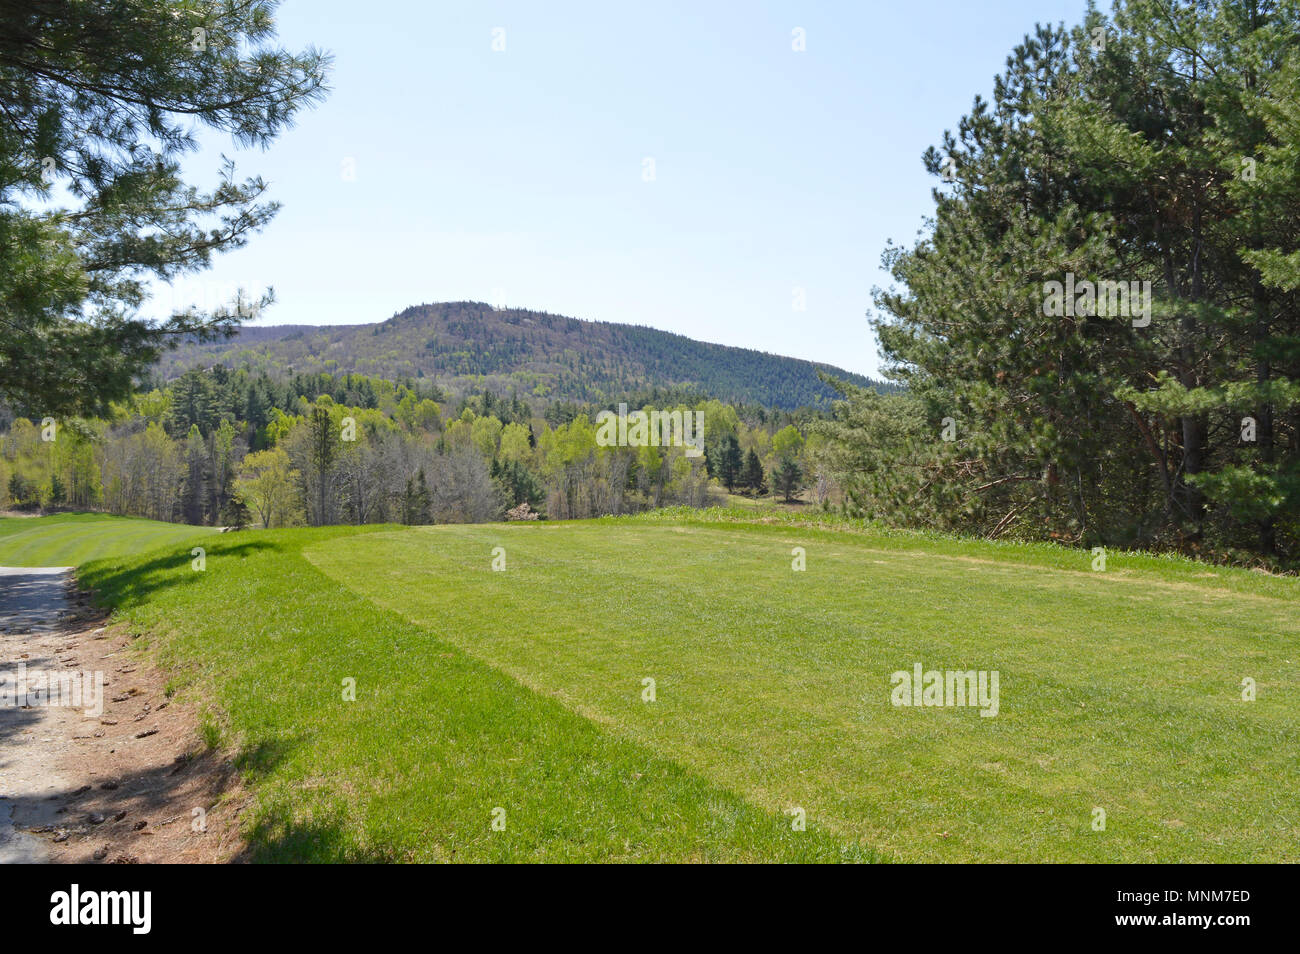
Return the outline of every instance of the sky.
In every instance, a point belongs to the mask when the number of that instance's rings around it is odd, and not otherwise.
[[[247,247],[218,258],[210,271],[162,291],[155,305],[214,304],[236,288],[275,288],[277,301],[254,324],[332,324],[381,322],[411,304],[471,299],[588,319],[647,325],[700,339],[815,360],[874,376],[880,364],[868,319],[874,286],[890,284],[879,262],[888,241],[911,245],[932,208],[932,187],[920,156],[968,111],[977,92],[987,97],[1013,46],[1039,22],[1078,22],[1085,0],[793,3],[787,2],[527,3],[408,0],[284,0],[277,17],[281,43],[295,49],[315,44],[334,56],[330,95],[266,150],[242,150],[212,131],[184,165],[191,182],[212,185],[223,153],[236,159],[239,174],[262,174],[283,210]]]

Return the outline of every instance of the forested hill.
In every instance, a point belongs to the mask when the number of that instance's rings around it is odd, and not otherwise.
[[[648,327],[581,320],[529,310],[497,309],[480,302],[454,302],[414,306],[381,323],[365,325],[249,327],[228,341],[206,344],[186,343],[162,356],[158,370],[168,380],[194,367],[221,364],[277,373],[356,372],[392,379],[427,377],[450,389],[490,387],[500,393],[578,401],[597,401],[654,388],[684,388],[723,400],[787,409],[827,404],[833,393],[817,378],[818,369],[865,386],[876,382],[832,366],[736,347],[707,343]]]

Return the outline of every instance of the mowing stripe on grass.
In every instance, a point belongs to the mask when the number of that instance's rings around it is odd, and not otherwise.
[[[963,560],[863,535],[748,526],[628,520],[522,526],[441,527],[352,537],[308,548],[307,557],[343,584],[543,693],[774,811],[796,804],[845,837],[914,860],[1205,861],[1294,860],[1300,847],[1297,812],[1277,802],[1277,793],[1293,791],[1300,740],[1300,613],[1285,584],[1237,573],[1196,580],[1194,567],[1127,568],[1122,575],[1054,570],[1004,547],[966,547]],[[982,719],[974,708],[911,709],[891,706],[891,672],[925,669],[998,670],[1001,677],[1000,714]],[[791,548],[807,548],[807,571],[791,571]],[[506,572],[492,571],[492,549],[505,547]],[[656,702],[641,701],[644,678],[656,680]],[[1259,685],[1256,701],[1242,701],[1245,676]],[[1106,811],[1106,831],[1093,830],[1095,808]]]
[[[764,810],[637,744],[621,739],[471,657],[399,615],[376,607],[302,558],[303,545],[326,550],[366,531],[350,528],[228,534],[210,541],[205,573],[162,559],[94,563],[83,569],[82,578],[136,630],[146,634],[161,662],[175,672],[185,695],[212,706],[252,783],[258,803],[248,816],[255,858],[278,861],[373,860],[452,861],[870,861],[872,853],[809,822],[807,831],[795,831],[784,813]],[[504,809],[505,830],[493,830],[494,809]],[[355,701],[344,700],[345,680],[355,680]]]
[[[78,566],[91,560],[126,557],[163,547],[172,547],[189,552],[185,544],[198,545],[218,529],[91,513],[26,518],[0,517],[0,565],[25,567],[44,566]]]

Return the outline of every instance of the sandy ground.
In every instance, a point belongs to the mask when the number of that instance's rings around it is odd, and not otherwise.
[[[0,568],[0,863],[221,862],[239,858],[238,813],[244,803],[228,761],[204,748],[198,737],[196,715],[189,706],[168,702],[164,675],[130,650],[131,636],[121,627],[105,628],[101,614],[75,588],[67,568]],[[13,698],[24,665],[28,687],[39,686],[46,671],[89,673],[103,675],[102,712],[82,698],[79,706],[45,704],[44,698]]]

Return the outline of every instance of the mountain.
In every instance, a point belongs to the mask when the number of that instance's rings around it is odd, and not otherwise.
[[[601,401],[652,388],[681,389],[728,401],[788,409],[826,404],[834,393],[816,377],[819,370],[864,386],[889,387],[833,366],[736,347],[706,343],[649,327],[582,320],[522,309],[497,309],[478,301],[415,305],[378,324],[317,326],[301,325],[247,327],[227,341],[203,344],[189,341],[162,356],[157,371],[168,380],[191,368],[219,364],[277,373],[353,372],[393,379],[425,377],[452,391],[489,387],[501,394],[579,401]]]

